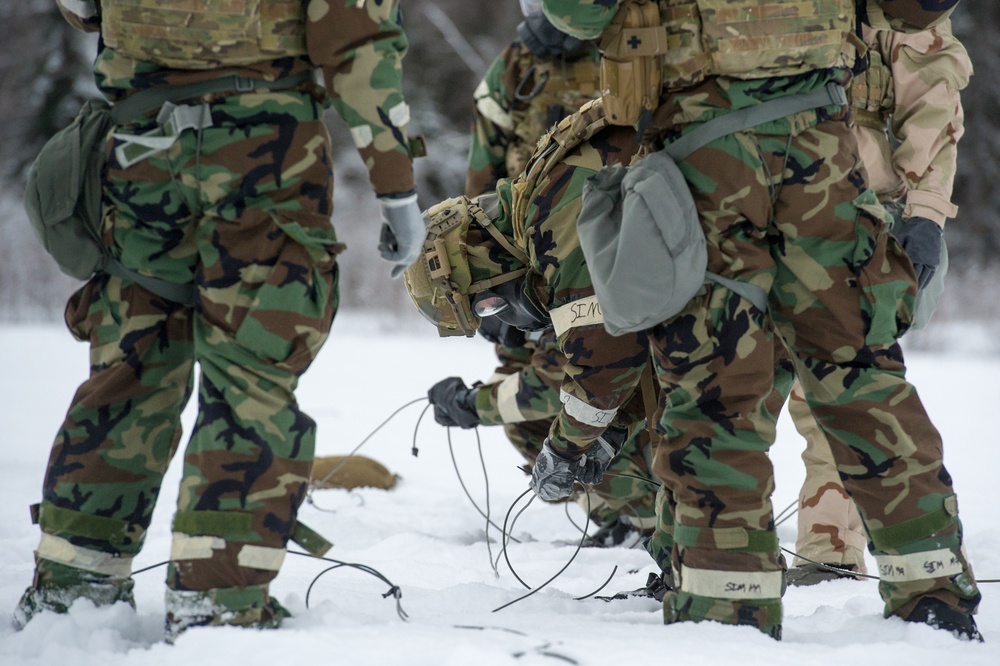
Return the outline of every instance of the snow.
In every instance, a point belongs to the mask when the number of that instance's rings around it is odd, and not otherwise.
[[[2,427],[0,431],[0,525],[0,663],[79,666],[272,664],[293,661],[355,665],[633,664],[637,663],[846,664],[1000,664],[1000,611],[995,584],[984,584],[978,623],[988,643],[972,645],[930,628],[883,619],[875,581],[836,581],[786,592],[783,641],[776,642],[751,629],[706,623],[663,626],[659,604],[646,598],[609,602],[573,599],[595,591],[618,568],[603,594],[641,587],[653,565],[641,549],[587,549],[547,588],[498,612],[492,610],[527,593],[501,558],[496,576],[490,561],[501,553],[496,529],[488,548],[484,533],[485,522],[463,493],[449,454],[447,431],[421,413],[426,402],[405,407],[358,451],[382,462],[403,478],[395,490],[317,491],[299,517],[336,544],[327,556],[373,567],[402,589],[403,622],[383,580],[345,567],[315,577],[331,564],[289,555],[271,592],[295,614],[278,632],[220,628],[189,630],[171,647],[162,641],[164,567],[136,575],[137,613],[123,606],[98,609],[81,601],[65,616],[42,614],[19,633],[9,627],[13,608],[30,579],[38,532],[28,519],[27,505],[37,501],[51,439],[87,366],[87,350],[58,325],[0,325]],[[481,340],[441,339],[418,319],[378,320],[342,312],[328,344],[301,383],[300,404],[319,424],[318,455],[347,454],[399,407],[422,396],[440,378],[457,374],[469,382],[489,376],[495,364],[490,346]],[[909,352],[910,377],[946,442],[946,462],[959,495],[968,551],[979,579],[1000,579],[1000,524],[994,514],[1000,502],[1000,455],[993,416],[1000,402],[1000,359],[966,352]],[[471,495],[485,511],[487,468],[491,519],[501,525],[510,504],[527,488],[519,457],[498,428],[480,428],[482,464],[474,432],[451,431],[455,460]],[[533,502],[517,520],[507,554],[519,577],[535,587],[566,565],[576,548],[558,543],[579,538],[564,509]],[[802,479],[801,440],[784,414],[772,454],[776,471],[775,507],[778,512],[794,500]],[[137,569],[164,561],[169,551],[169,527],[179,475],[179,461],[174,460]],[[794,548],[795,519],[778,526],[782,545]],[[193,403],[184,415],[188,429],[194,417]],[[570,515],[580,524],[583,511],[571,506]]]

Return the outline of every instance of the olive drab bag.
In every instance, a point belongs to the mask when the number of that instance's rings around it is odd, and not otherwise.
[[[111,106],[102,98],[87,100],[71,124],[50,137],[29,169],[24,199],[25,209],[35,235],[65,274],[81,280],[87,280],[96,273],[113,274],[136,283],[159,296],[178,303],[191,304],[193,296],[193,285],[174,283],[142,274],[125,267],[111,255],[101,236],[104,153],[105,140],[114,125]]]
[[[89,279],[94,273],[105,270],[108,256],[100,235],[102,178],[104,141],[113,126],[110,106],[104,99],[93,99],[86,102],[72,123],[55,134],[45,145],[29,169],[24,204],[33,230],[45,249],[54,259],[65,274],[81,280]]]

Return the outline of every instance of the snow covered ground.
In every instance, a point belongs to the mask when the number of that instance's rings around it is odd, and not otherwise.
[[[658,603],[643,598],[623,601],[573,600],[595,590],[619,567],[604,593],[641,587],[653,566],[642,550],[585,550],[547,589],[497,612],[491,611],[527,592],[501,560],[497,577],[489,560],[500,552],[498,543],[486,544],[483,520],[464,495],[452,465],[446,432],[426,414],[416,432],[417,458],[410,453],[423,404],[410,405],[371,438],[359,451],[384,463],[403,478],[394,491],[318,491],[300,518],[336,543],[328,556],[374,567],[402,589],[401,603],[410,620],[401,621],[382,581],[346,567],[325,573],[309,587],[328,564],[290,555],[271,590],[296,615],[280,631],[266,632],[229,628],[189,630],[171,647],[162,642],[163,567],[136,575],[137,613],[120,606],[101,610],[80,602],[68,616],[40,615],[18,634],[9,627],[11,612],[30,577],[38,530],[29,522],[27,506],[37,500],[51,438],[87,365],[87,350],[59,326],[0,325],[0,453],[0,664],[88,666],[310,663],[348,665],[638,664],[645,663],[838,664],[1000,664],[1000,586],[986,583],[978,623],[988,642],[982,645],[959,642],[943,632],[883,619],[875,582],[840,581],[787,590],[783,642],[775,642],[753,630],[712,624],[663,626]],[[489,345],[481,340],[438,339],[430,327],[408,319],[393,323],[342,315],[335,324],[333,337],[301,384],[300,403],[319,423],[318,455],[347,454],[399,406],[425,395],[428,387],[440,378],[456,374],[470,381],[487,377],[495,366]],[[956,480],[970,558],[980,579],[1000,579],[1000,448],[994,419],[1000,404],[1000,356],[921,352],[909,353],[910,375],[946,442],[946,464]],[[575,548],[556,543],[579,538],[563,509],[534,502],[516,522],[509,558],[521,579],[535,587],[565,565]],[[488,477],[490,514],[497,524],[526,485],[519,458],[496,427],[479,429]],[[772,455],[778,475],[774,504],[779,511],[795,499],[802,478],[801,441],[784,415]],[[180,466],[175,459],[137,569],[164,561],[169,551],[169,529]],[[473,432],[452,431],[455,459],[472,496],[486,508],[486,485]],[[778,527],[783,546],[794,547],[795,519]]]

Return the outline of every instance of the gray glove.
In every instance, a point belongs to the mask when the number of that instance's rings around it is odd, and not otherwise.
[[[913,266],[917,277],[918,289],[922,289],[929,283],[939,264],[941,256],[943,232],[940,226],[931,220],[921,217],[912,217],[896,225],[893,232],[905,251]]]
[[[573,460],[562,455],[552,449],[548,438],[544,441],[541,453],[535,460],[529,485],[539,498],[545,501],[555,501],[569,496],[576,481],[586,484],[596,484],[601,482],[605,471],[623,447],[628,432],[619,428],[609,427],[584,453],[579,459]]]
[[[422,246],[426,236],[426,226],[421,212],[417,204],[417,195],[415,190],[398,195],[391,195],[378,197],[383,225],[381,229],[379,248],[382,258],[394,264],[391,274],[393,278],[397,277],[420,257]]]

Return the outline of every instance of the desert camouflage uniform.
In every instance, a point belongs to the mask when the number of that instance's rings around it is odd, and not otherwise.
[[[307,489],[315,445],[315,422],[298,408],[294,394],[298,381],[325,342],[338,304],[336,255],[341,251],[332,226],[332,152],[322,116],[330,102],[348,124],[376,194],[407,192],[415,187],[406,129],[408,110],[401,93],[401,59],[407,47],[395,1],[308,0],[307,4],[275,0],[269,9],[295,11],[303,46],[294,55],[229,67],[169,68],[123,55],[102,41],[94,69],[99,89],[114,102],[144,89],[176,86],[232,74],[251,80],[275,80],[320,69],[327,89],[308,82],[289,90],[253,92],[249,84],[186,103],[205,104],[211,126],[180,133],[170,147],[129,165],[120,163],[115,150],[133,136],[158,129],[153,117],[138,117],[108,136],[103,232],[113,255],[136,272],[195,287],[194,305],[170,302],[116,276],[97,275],[70,299],[65,320],[76,339],[90,342],[90,376],[79,389],[57,434],[44,483],[35,586],[67,581],[74,571],[130,588],[131,561],[141,550],[165,472],[181,439],[181,413],[194,388],[194,364],[201,366],[198,418],[185,451],[167,585],[168,631],[199,623],[265,625],[279,621],[282,611],[269,597],[267,588],[282,564],[287,540],[302,533],[295,517]],[[93,3],[58,0],[61,11],[75,28],[102,30]]]
[[[767,452],[775,436],[775,415],[766,403],[775,385],[775,333],[788,348],[807,401],[829,441],[845,486],[859,505],[879,562],[886,615],[909,616],[923,597],[933,597],[964,613],[974,612],[981,598],[963,550],[956,496],[942,462],[941,441],[906,374],[897,338],[910,326],[916,289],[914,272],[901,247],[888,233],[886,213],[866,183],[844,107],[830,104],[713,140],[678,164],[691,189],[708,243],[708,271],[758,286],[770,295],[767,314],[727,288],[713,283],[676,316],[647,331],[664,400],[654,471],[676,501],[673,565],[675,591],[664,597],[665,622],[710,620],[755,626],[774,637],[781,634],[781,565],[770,500],[774,478]],[[777,77],[747,80],[717,76],[666,90],[647,127],[668,141],[716,117],[772,99],[849,82],[848,69],[835,68]],[[613,17],[622,0],[543,0],[543,10],[556,27],[580,39],[596,38]],[[563,414],[554,426],[553,447],[575,458],[593,440],[592,422],[583,424]],[[569,388],[594,411],[615,408],[618,386],[601,393],[589,371]],[[535,252],[566,240],[555,233],[538,237],[545,224],[527,229]],[[560,282],[535,291],[553,310],[565,306]],[[618,338],[617,345],[641,345],[640,336]],[[545,261],[542,274],[552,274],[554,264]],[[560,192],[579,184],[566,178]],[[586,364],[604,359],[595,351]],[[562,197],[559,211],[572,205]]]
[[[850,91],[854,128],[869,185],[884,204],[899,202],[903,221],[917,215],[942,225],[958,211],[951,199],[957,159],[957,142],[964,133],[961,91],[967,86],[973,67],[963,46],[952,34],[949,20],[940,25],[924,32],[905,34],[863,26],[863,37],[869,48],[870,68],[852,81]],[[811,560],[829,564],[851,566],[866,573],[863,553],[866,543],[863,525],[852,500],[843,488],[825,436],[807,407],[800,386],[794,388],[789,407],[791,416],[808,445],[802,455],[807,474],[799,496],[797,553]],[[802,565],[806,560],[795,558],[794,564]]]

